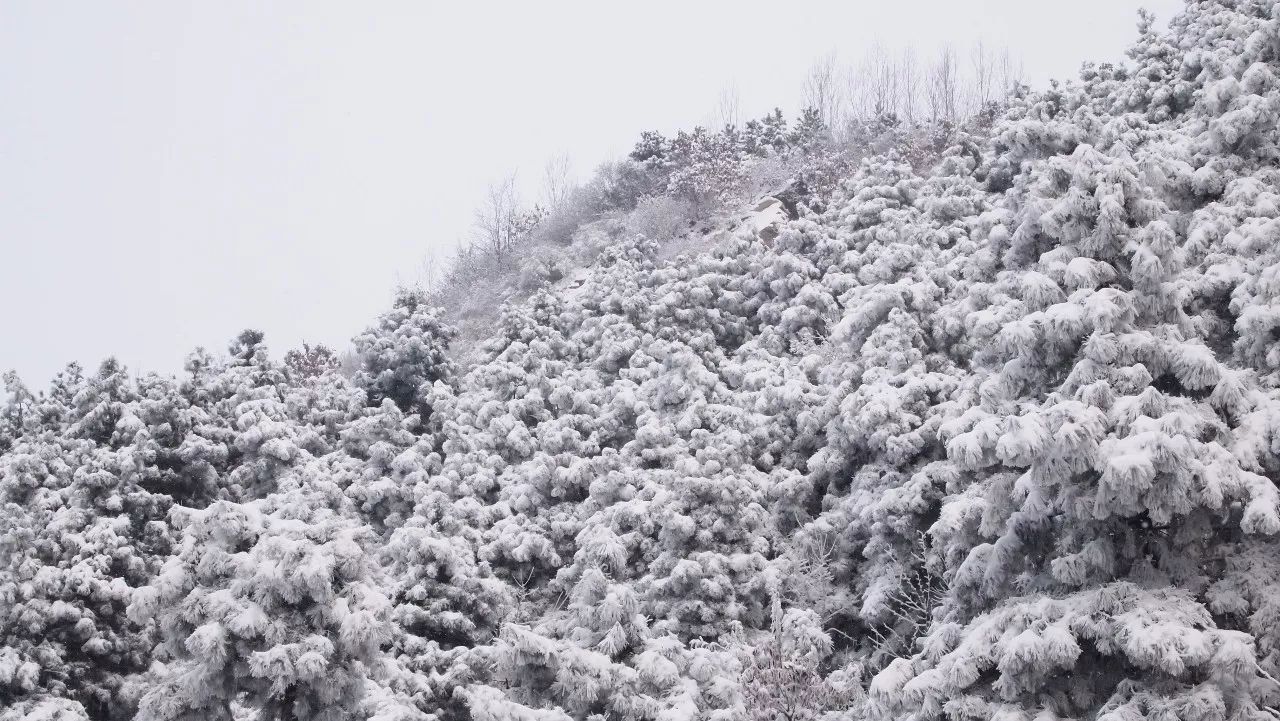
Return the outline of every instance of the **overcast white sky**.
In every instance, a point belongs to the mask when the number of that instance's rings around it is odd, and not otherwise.
[[[1136,8],[1144,4],[1166,21],[1182,4],[1174,0],[1074,0],[1070,2],[946,0],[807,2],[638,2],[628,9],[614,2],[347,2],[227,0],[145,2],[0,0],[0,369],[12,367],[36,385],[73,358],[91,367],[112,353],[136,370],[177,371],[186,353],[199,344],[219,349],[243,327],[260,327],[277,354],[307,339],[340,347],[388,303],[395,282],[416,278],[427,255],[445,252],[464,235],[486,183],[516,168],[532,180],[548,156],[567,151],[582,174],[601,161],[625,153],[641,130],[686,128],[708,119],[723,86],[737,84],[746,114],[796,107],[806,67],[829,50],[856,61],[872,43],[930,51],[947,42],[963,49],[980,37],[1021,57],[1033,82],[1074,74],[1083,59],[1118,59],[1134,34]]]

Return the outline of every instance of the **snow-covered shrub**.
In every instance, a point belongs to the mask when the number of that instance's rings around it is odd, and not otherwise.
[[[663,195],[646,198],[640,201],[627,218],[630,229],[639,234],[660,243],[665,243],[680,237],[689,231],[690,222],[695,216],[692,208],[688,202],[674,197]]]

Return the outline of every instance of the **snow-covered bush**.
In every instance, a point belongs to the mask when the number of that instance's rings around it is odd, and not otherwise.
[[[628,219],[630,228],[640,235],[660,243],[664,243],[677,238],[688,232],[691,220],[695,217],[693,210],[687,201],[663,195],[646,198],[640,201]]]

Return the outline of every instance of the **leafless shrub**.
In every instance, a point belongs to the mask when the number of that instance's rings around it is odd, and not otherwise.
[[[830,650],[830,643],[825,635],[805,636],[796,619],[813,618],[812,612],[783,612],[781,593],[776,589],[773,595],[772,627],[766,643],[740,647],[744,653],[740,681],[748,719],[752,721],[808,721],[818,718],[828,711],[847,705],[851,693],[822,674],[820,667],[823,658]]]
[[[923,533],[918,533],[916,542],[904,566],[908,569],[897,589],[890,594],[888,607],[890,619],[881,625],[871,627],[870,632],[876,641],[876,649],[872,659],[874,665],[882,667],[893,659],[911,654],[916,642],[928,629],[932,621],[934,610],[940,606],[947,593],[945,581],[930,570],[926,562],[928,551],[928,537]]]
[[[664,243],[683,235],[688,229],[688,224],[695,214],[687,201],[667,196],[655,196],[641,200],[632,214],[632,226],[635,231],[654,241]]]
[[[291,349],[284,355],[284,364],[287,375],[291,378],[298,379],[304,379],[318,377],[330,370],[337,370],[340,366],[342,361],[334,350],[323,344],[312,344],[304,342],[300,348]]]
[[[550,208],[541,219],[533,232],[533,239],[535,243],[553,245],[567,245],[572,241],[573,235],[581,226],[596,218],[598,214],[596,205],[587,192],[580,188],[573,188],[562,202]]]

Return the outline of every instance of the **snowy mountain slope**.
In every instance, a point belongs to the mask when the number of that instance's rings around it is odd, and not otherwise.
[[[814,210],[782,224],[770,243],[746,229],[694,237],[678,258],[616,217],[588,229],[602,233],[589,261],[507,307],[465,367],[451,361],[448,313],[409,293],[354,342],[362,367],[350,380],[323,358],[273,363],[257,334],[242,334],[225,357],[194,354],[183,379],[130,379],[115,364],[86,379],[71,370],[39,397],[12,381],[0,431],[4,536],[0,558],[0,718],[230,718],[239,708],[284,718],[594,719],[1263,719],[1277,714],[1280,424],[1277,215],[1280,20],[1266,3],[1198,1],[1161,33],[1145,22],[1126,66],[1086,66],[1079,80],[1014,102],[985,139],[962,136],[925,172],[894,152],[869,157]]]

